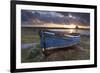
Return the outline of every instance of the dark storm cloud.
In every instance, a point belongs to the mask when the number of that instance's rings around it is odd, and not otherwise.
[[[71,22],[73,23],[76,22],[74,23],[79,23],[85,26],[86,25],[90,25],[90,14],[89,13],[85,13],[73,12],[60,12],[50,11],[46,11],[32,10],[21,10],[21,20],[23,21],[27,21],[31,19],[33,19],[33,20],[35,23],[38,19],[38,22],[44,22],[42,21],[46,22],[50,23],[48,22],[57,23],[62,23],[67,24]]]
[[[84,13],[72,12],[57,12],[63,14],[64,16],[68,16],[70,14],[74,16],[82,22],[88,25],[90,24],[90,13]]]

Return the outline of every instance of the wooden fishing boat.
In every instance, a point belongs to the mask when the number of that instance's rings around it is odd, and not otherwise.
[[[41,30],[39,34],[40,34],[40,42],[41,48],[50,49],[60,48],[69,47],[74,45],[78,43],[80,39],[80,34],[76,33],[66,33],[68,34],[64,33],[63,33],[55,31],[45,30]]]

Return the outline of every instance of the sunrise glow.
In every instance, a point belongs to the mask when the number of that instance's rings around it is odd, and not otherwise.
[[[64,25],[64,28],[75,28],[77,26],[74,24],[70,24],[68,25]]]
[[[74,33],[76,31],[74,29],[70,29],[69,31],[70,33]]]
[[[74,24],[70,24],[70,26],[69,24],[70,28],[75,28],[77,26]]]
[[[55,28],[53,27],[58,28],[73,28],[71,29],[76,28],[77,25],[79,27],[77,28],[89,29],[91,27],[89,26],[84,26],[76,24],[55,24],[51,23],[47,23],[45,24],[41,24],[37,25],[37,24],[32,25],[30,24],[26,25],[22,25],[22,27],[44,27]]]

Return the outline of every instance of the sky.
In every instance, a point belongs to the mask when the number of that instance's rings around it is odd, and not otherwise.
[[[34,23],[38,24],[36,23],[40,24],[38,23],[42,24],[46,23],[47,24],[51,23],[54,24],[62,24],[60,25],[64,24],[67,25],[71,24],[75,24],[85,26],[90,26],[90,14],[88,13],[84,13],[70,12],[65,12],[51,11],[46,11],[32,10],[21,10],[21,18],[22,22],[31,22],[29,23],[36,24]]]

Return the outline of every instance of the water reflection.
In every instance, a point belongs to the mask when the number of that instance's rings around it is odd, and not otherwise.
[[[69,33],[75,33],[75,29],[69,29]]]
[[[88,35],[89,37],[90,33],[90,30],[88,29],[89,30],[79,29],[75,30],[77,29],[51,29],[49,30],[56,31],[64,32],[71,33],[80,33],[80,35]]]

